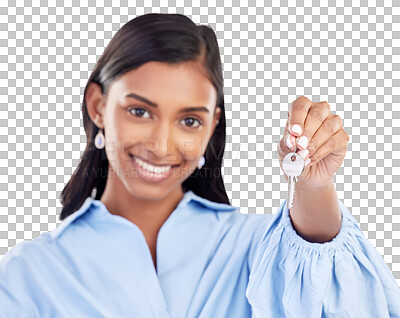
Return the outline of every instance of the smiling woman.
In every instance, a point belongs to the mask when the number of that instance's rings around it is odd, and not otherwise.
[[[86,103],[89,116],[97,127],[104,128],[106,145],[105,150],[109,165],[106,188],[99,199],[112,211],[116,211],[137,224],[137,212],[146,208],[156,212],[158,222],[154,222],[155,218],[149,219],[152,223],[161,225],[171,210],[164,207],[173,208],[182,199],[184,191],[181,185],[196,169],[200,159],[206,151],[208,143],[214,132],[217,121],[221,114],[221,108],[217,106],[217,94],[215,88],[203,72],[201,64],[188,62],[171,65],[163,62],[151,61],[118,77],[110,86],[107,96],[103,96],[100,86],[92,82],[86,91]],[[135,211],[128,211],[125,207],[131,204],[135,207]],[[148,204],[153,201],[152,207]]]
[[[135,18],[126,24],[113,37],[92,73],[85,88],[82,109],[85,130],[88,142],[80,163],[61,195],[62,209],[60,221],[77,210],[88,196],[95,190],[95,199],[100,199],[108,206],[120,211],[116,205],[125,206],[128,202],[136,207],[155,199],[157,206],[176,206],[185,191],[190,190],[203,197],[216,202],[229,204],[221,173],[222,159],[226,140],[222,68],[217,40],[212,29],[206,26],[197,26],[188,18],[179,14],[149,14]],[[137,160],[132,161],[132,156],[154,166],[175,165],[166,178],[147,174],[140,170]],[[104,133],[106,146],[96,150],[94,140],[99,130]],[[203,156],[205,163],[202,169],[196,169]]]
[[[63,206],[60,218],[63,222],[56,230],[44,233],[34,240],[22,242],[9,251],[0,263],[0,317],[87,317],[204,318],[289,317],[293,318],[344,317],[400,317],[400,292],[390,271],[375,248],[366,240],[357,223],[342,202],[338,201],[329,179],[341,163],[348,146],[339,117],[331,116],[328,103],[313,103],[305,98],[299,98],[290,112],[291,130],[299,136],[304,127],[304,136],[314,147],[311,165],[304,169],[307,183],[296,183],[297,199],[291,212],[283,201],[276,214],[245,214],[229,204],[221,172],[226,132],[222,69],[217,40],[211,27],[195,25],[188,17],[177,14],[148,14],[131,20],[117,32],[99,60],[85,87],[82,108],[87,144],[79,165],[61,194]],[[329,118],[315,135],[327,142],[317,149],[314,134],[324,117]],[[277,148],[281,156],[289,152],[293,145],[283,143]],[[305,241],[307,235],[320,241],[324,243]],[[289,136],[289,122],[284,133]],[[307,118],[309,108],[314,116]],[[307,142],[298,144],[306,149]]]

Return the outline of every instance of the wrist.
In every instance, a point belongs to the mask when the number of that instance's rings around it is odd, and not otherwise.
[[[313,193],[315,194],[328,192],[332,191],[332,188],[334,188],[334,182],[332,177],[329,182],[326,184],[319,186],[314,186],[302,181],[297,182],[295,188],[295,192],[302,192]]]

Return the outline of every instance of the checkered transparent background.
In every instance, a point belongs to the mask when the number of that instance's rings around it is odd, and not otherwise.
[[[0,175],[0,257],[21,241],[36,238],[43,232],[55,230],[59,223],[58,216],[61,210],[59,195],[78,163],[86,142],[81,115],[81,104],[85,84],[96,62],[112,37],[121,26],[138,15],[153,12],[183,13],[199,24],[209,24],[216,32],[223,60],[227,125],[227,141],[224,165],[224,178],[231,203],[246,213],[275,213],[286,194],[287,184],[280,169],[276,148],[284,128],[290,103],[302,94],[314,101],[328,101],[332,110],[343,118],[345,130],[351,136],[347,156],[335,178],[338,195],[358,221],[366,237],[379,251],[400,285],[400,81],[400,2],[396,0],[374,1],[320,1],[284,1],[260,1],[258,8],[255,1],[146,1],[123,1],[0,1],[0,88],[1,92],[0,109]]]

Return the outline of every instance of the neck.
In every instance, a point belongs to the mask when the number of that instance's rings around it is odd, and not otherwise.
[[[153,198],[150,192],[148,198],[144,197],[135,196],[135,194],[128,191],[126,187],[109,165],[106,187],[100,199],[100,200],[107,208],[110,213],[112,214],[121,216],[136,224],[143,230],[154,231],[158,231],[161,226],[181,201],[184,194],[181,185],[175,188],[162,197],[158,198]]]

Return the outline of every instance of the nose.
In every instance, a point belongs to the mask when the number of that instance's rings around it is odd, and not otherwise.
[[[146,147],[150,153],[151,151],[157,159],[161,161],[176,162],[178,158],[175,158],[177,153],[176,148],[177,148],[175,143],[177,142],[176,137],[174,133],[172,125],[169,122],[165,121],[153,126],[150,136],[149,145],[147,142]]]

